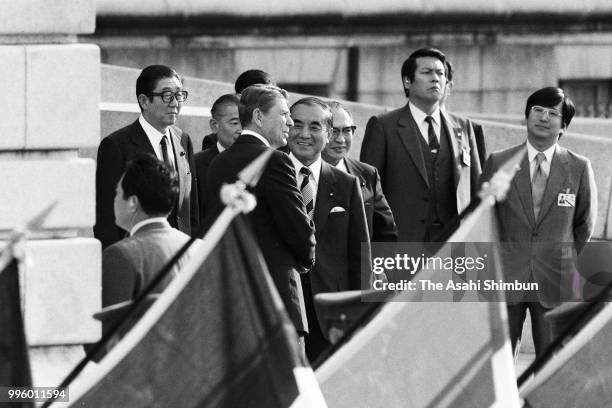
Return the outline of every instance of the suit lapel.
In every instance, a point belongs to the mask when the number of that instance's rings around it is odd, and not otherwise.
[[[317,195],[315,204],[314,219],[315,227],[317,231],[321,231],[326,223],[332,204],[331,198],[335,195],[335,179],[331,170],[331,166],[322,160],[322,166],[317,191]]]
[[[567,150],[559,146],[557,146],[551,162],[550,170],[546,186],[542,200],[541,210],[538,219],[538,224],[542,221],[555,202],[558,193],[562,191],[567,177],[567,172],[566,165],[568,161]]]
[[[174,161],[176,166],[176,170],[179,178],[179,203],[182,203],[185,197],[184,196],[188,190],[186,185],[188,169],[187,161],[185,159],[186,153],[181,143],[180,137],[177,133],[175,128],[170,128],[170,133],[172,141],[173,152],[174,156]]]
[[[144,130],[137,119],[132,125],[133,130],[130,135],[130,140],[136,147],[135,151],[138,153],[146,153],[151,154],[157,157],[156,153],[151,143]]]
[[[348,173],[358,178],[360,187],[363,189],[366,185],[366,181],[363,177],[363,175],[358,169],[352,160],[348,158],[345,158],[344,160]]]
[[[420,131],[413,117],[408,104],[407,103],[403,110],[400,114],[400,118],[398,122],[398,134],[400,139],[413,161],[417,168],[419,173],[427,185],[429,186],[423,154],[419,142],[418,137],[421,137]]]
[[[533,210],[533,203],[531,191],[531,184],[529,162],[527,154],[526,154],[522,161],[520,167],[513,180],[513,185],[517,190],[519,198],[523,207],[524,212],[532,229],[535,225],[535,222]]]
[[[463,144],[462,138],[466,136],[463,133],[463,129],[454,122],[451,118],[446,115],[442,109],[440,109],[441,124],[444,128],[448,136],[451,152],[453,165],[453,170],[454,186],[456,191],[461,177],[461,169],[462,165],[459,161],[462,156],[462,152],[459,150],[463,147],[458,145],[458,139],[460,139]],[[455,133],[459,132],[459,134]]]

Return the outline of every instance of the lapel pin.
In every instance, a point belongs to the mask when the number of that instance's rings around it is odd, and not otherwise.
[[[334,195],[333,191],[332,193],[331,191],[329,194],[329,197],[333,197]]]

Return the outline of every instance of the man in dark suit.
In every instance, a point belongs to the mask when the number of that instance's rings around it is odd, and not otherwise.
[[[116,185],[116,193],[114,199],[116,225],[129,232],[129,236],[109,246],[103,251],[102,262],[102,306],[105,307],[133,299],[145,288],[162,268],[189,239],[188,235],[171,227],[167,220],[168,215],[172,209],[178,196],[179,190],[178,181],[175,173],[168,169],[164,163],[159,161],[152,155],[140,154],[127,163],[126,169]],[[187,254],[175,265],[173,273],[169,274],[152,293],[159,293],[166,287],[188,257]],[[104,334],[112,326],[111,322],[103,322]]]
[[[540,355],[558,334],[551,322],[544,318],[544,313],[564,301],[579,300],[579,294],[572,290],[578,279],[576,265],[577,257],[592,234],[596,215],[597,195],[593,172],[588,159],[560,146],[557,142],[569,124],[575,111],[572,101],[561,88],[547,87],[534,92],[527,100],[525,111],[527,126],[527,139],[524,143],[490,155],[481,179],[488,181],[506,160],[523,150],[527,152],[512,182],[505,201],[498,203],[497,212],[500,228],[505,282],[537,283],[537,289],[531,292],[513,291],[507,292],[508,311],[512,345],[515,349],[520,337],[527,308],[531,315],[536,357]]]
[[[362,274],[362,262],[366,265],[370,265],[369,237],[363,201],[357,178],[335,168],[321,159],[321,153],[331,135],[332,123],[332,112],[328,105],[313,96],[298,100],[291,108],[291,114],[294,124],[289,133],[288,146],[307,210],[314,219],[316,242],[316,262],[310,273],[302,276],[308,318],[310,330],[306,340],[306,352],[310,361],[314,361],[330,343],[323,335],[317,317],[323,318],[316,311],[313,297],[319,293],[361,289],[362,285],[369,288],[370,274]],[[362,242],[369,248],[364,251],[362,260]]]
[[[341,170],[358,178],[364,203],[370,238],[372,242],[397,242],[397,229],[392,212],[383,193],[379,175],[376,168],[360,161],[347,157],[349,152],[356,127],[350,113],[346,107],[334,101],[329,103],[333,116],[333,125],[331,138],[321,153],[323,160]]]
[[[292,163],[287,154],[275,149],[286,144],[289,128],[293,124],[287,104],[286,93],[278,88],[270,85],[254,85],[244,90],[241,96],[239,113],[243,131],[234,144],[215,158],[210,165],[207,177],[211,211],[205,225],[210,224],[222,210],[219,194],[222,184],[235,182],[238,174],[242,169],[264,152],[270,149],[274,150],[258,183],[253,192],[257,200],[257,207],[248,215],[269,270],[290,317],[298,332],[301,345],[309,327],[305,310],[300,274],[308,272],[314,263],[314,226],[307,213],[297,183]]]
[[[438,240],[441,236],[454,229],[458,223],[458,214],[465,209],[475,194],[481,169],[472,128],[467,120],[449,117],[439,106],[446,84],[444,56],[438,49],[426,48],[415,51],[402,65],[402,80],[409,96],[409,101],[404,107],[370,119],[367,124],[361,151],[361,160],[376,167],[380,175],[383,191],[391,207],[398,230],[398,241],[426,242]]]
[[[231,146],[241,133],[242,129],[240,122],[238,111],[239,99],[235,94],[225,94],[216,100],[211,109],[210,127],[218,137],[216,144],[201,152],[196,153],[194,158],[197,180],[200,223],[205,219],[207,210],[206,205],[207,194],[206,183],[206,176],[209,165],[217,154]]]
[[[126,232],[115,224],[113,200],[117,183],[126,168],[126,163],[140,153],[154,154],[158,159],[163,161],[178,174],[179,184],[179,195],[168,217],[170,225],[188,234],[197,232],[199,219],[195,179],[192,175],[193,163],[193,147],[189,136],[174,125],[179,115],[182,104],[187,99],[187,92],[183,88],[180,76],[172,69],[166,66],[155,65],[144,68],[136,82],[136,94],[141,111],[141,115],[136,121],[104,138],[100,144],[97,155],[96,184],[96,223],[94,227],[94,236],[101,241],[103,249],[125,236]]]
[[[257,84],[263,84],[276,85],[275,81],[269,73],[258,69],[250,69],[245,71],[239,75],[235,82],[235,91],[238,98],[242,91],[249,86]],[[202,150],[205,150],[216,145],[218,138],[217,131],[211,127],[212,133],[205,136],[202,141]]]

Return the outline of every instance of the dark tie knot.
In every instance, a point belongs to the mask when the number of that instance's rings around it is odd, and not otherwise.
[[[309,177],[311,173],[311,171],[307,166],[306,168],[305,166],[300,169],[300,173],[304,175],[305,177]]]
[[[167,145],[167,140],[168,140],[166,135],[163,135],[161,140],[160,143],[162,145]]]
[[[429,125],[433,125],[433,122],[434,120],[432,116],[426,116],[425,120]]]

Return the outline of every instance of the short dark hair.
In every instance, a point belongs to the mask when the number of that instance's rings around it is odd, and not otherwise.
[[[233,105],[237,107],[239,106],[240,100],[236,94],[224,94],[216,100],[213,104],[211,108],[211,116],[216,119],[220,114],[222,110],[228,106]]]
[[[439,50],[434,48],[422,48],[413,52],[404,62],[401,68],[401,72],[402,84],[405,77],[409,78],[411,82],[414,81],[416,68],[417,68],[417,59],[424,57],[431,57],[439,59],[446,67],[446,58],[444,54]],[[407,97],[408,95],[408,90],[403,86]]]
[[[246,88],[252,85],[261,84],[267,84],[276,86],[276,83],[272,76],[268,73],[259,69],[250,69],[240,74],[236,80],[235,85],[235,89],[236,93],[240,94]]]
[[[273,85],[263,85],[257,84],[245,88],[241,94],[239,109],[239,116],[241,124],[243,128],[251,123],[254,110],[258,109],[264,113],[267,113],[271,107],[275,104],[277,100],[282,98],[286,99],[287,95],[286,91]]]
[[[176,77],[182,85],[182,79],[178,73],[173,69],[164,65],[150,65],[142,70],[136,82],[136,96],[138,100],[138,96],[142,94],[147,95],[154,91],[161,79]],[[139,105],[140,107],[140,102],[138,101]]]
[[[447,82],[451,82],[453,79],[453,66],[450,60],[446,59],[445,62],[445,66],[446,76]]]
[[[337,101],[331,101],[327,103],[332,110],[334,109],[339,110],[344,110],[348,115],[351,119],[353,119],[352,114],[348,108],[339,102]]]
[[[333,115],[330,107],[327,103],[320,99],[316,97],[308,96],[310,97],[305,97],[300,99],[293,104],[290,108],[290,111],[293,115],[294,108],[299,105],[317,106],[323,109],[325,113],[324,121],[326,122],[328,129],[331,129],[333,125]]]
[[[569,125],[575,113],[575,107],[573,102],[565,92],[563,89],[556,87],[546,87],[536,91],[528,97],[525,110],[525,118],[527,119],[533,106],[537,105],[550,108],[562,103],[561,111],[562,115],[562,121],[563,127],[567,128]]]
[[[137,197],[144,212],[148,215],[166,215],[171,211],[175,203],[179,193],[179,184],[176,174],[172,171],[161,161],[151,154],[138,154],[135,158],[127,163],[126,170],[123,176],[121,184],[123,190],[124,200],[133,195]]]

